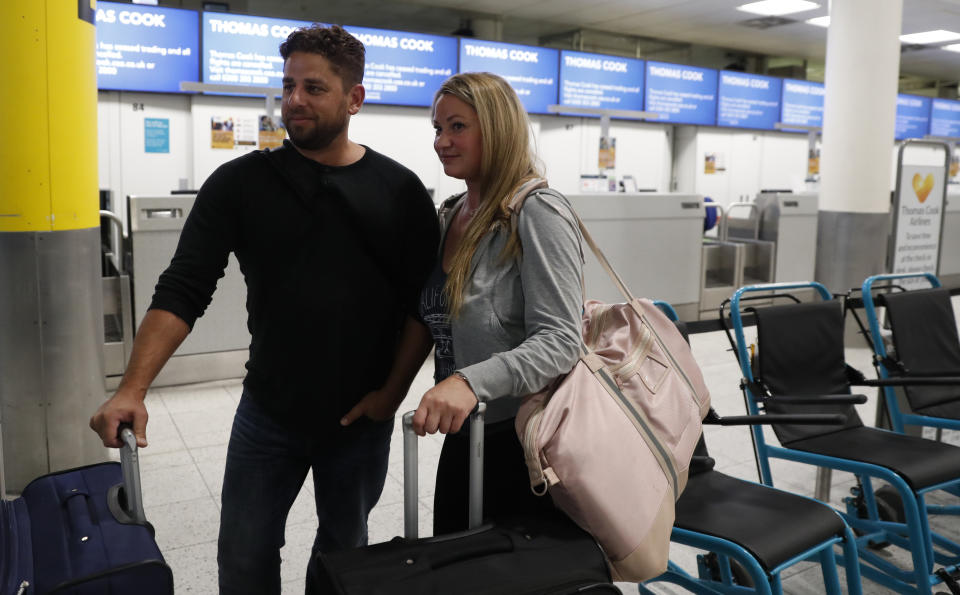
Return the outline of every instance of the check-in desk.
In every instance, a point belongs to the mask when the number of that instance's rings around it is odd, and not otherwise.
[[[670,303],[684,321],[697,319],[700,285],[701,241],[704,213],[703,196],[690,194],[616,193],[604,194],[568,194],[571,202],[600,248],[635,296],[662,300]],[[585,244],[586,267],[584,272],[587,298],[610,302],[620,302],[624,299]]]
[[[814,280],[817,238],[818,204],[818,195],[814,193],[803,193],[797,194],[772,192],[759,194],[755,200],[760,213],[759,239],[774,242],[775,246],[774,267],[774,282],[810,281]]]
[[[245,375],[244,365],[247,359],[250,337],[246,324],[246,287],[235,256],[231,254],[224,277],[219,280],[211,303],[202,317],[197,320],[192,331],[163,369],[153,385],[160,386],[241,377]],[[150,304],[158,278],[169,264],[177,246],[182,228],[195,200],[195,194],[163,196],[128,196],[128,210],[130,221],[131,270],[134,320],[138,328]]]
[[[938,271],[938,275],[943,285],[951,288],[960,287],[960,189],[948,189],[947,201],[944,211],[943,231],[940,250],[940,259]]]

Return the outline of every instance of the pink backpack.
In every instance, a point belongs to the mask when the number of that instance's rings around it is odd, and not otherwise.
[[[606,304],[591,300],[584,303],[582,356],[571,371],[545,390],[526,398],[516,418],[516,430],[523,444],[533,492],[542,496],[549,491],[555,504],[598,541],[607,556],[614,580],[638,582],[657,576],[667,569],[671,530],[675,516],[675,503],[685,486],[691,457],[701,434],[701,422],[711,406],[708,390],[687,342],[666,315],[649,300],[634,298],[609,264],[577,216],[581,232],[602,265],[626,297],[628,303]],[[525,195],[514,201],[513,212],[517,213]]]

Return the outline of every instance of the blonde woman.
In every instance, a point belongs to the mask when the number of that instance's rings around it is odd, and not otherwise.
[[[446,174],[465,181],[467,192],[447,199],[440,209],[442,238],[436,265],[420,296],[419,320],[408,320],[403,342],[387,386],[371,394],[348,415],[346,422],[370,409],[396,407],[431,347],[435,346],[435,386],[424,394],[412,423],[419,434],[440,432],[446,435],[439,463],[435,493],[434,534],[467,528],[467,474],[468,426],[459,431],[478,401],[486,401],[484,517],[492,520],[505,513],[520,514],[551,507],[549,500],[532,496],[522,450],[512,425],[522,396],[539,391],[559,375],[569,371],[579,356],[582,299],[580,235],[566,199],[554,193],[527,193],[546,186],[531,148],[529,120],[519,98],[504,78],[488,73],[462,73],[449,78],[436,93],[432,110],[436,151]],[[528,196],[515,220],[506,206],[518,192]]]

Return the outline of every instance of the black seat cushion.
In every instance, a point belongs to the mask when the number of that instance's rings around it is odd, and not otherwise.
[[[777,424],[773,427],[781,444],[789,444],[796,440],[827,434],[863,425],[852,405],[811,405],[777,404],[776,395],[803,396],[842,395],[851,394],[845,366],[843,337],[844,321],[840,303],[835,300],[821,302],[781,305],[760,308],[756,310],[758,352],[757,356],[758,376],[769,389],[773,397],[766,402],[766,410],[771,413],[842,413],[848,418],[844,426],[816,425],[792,425]]]
[[[942,288],[935,288],[878,295],[878,302],[887,308],[897,358],[904,364],[909,374],[947,376],[960,376],[960,344],[949,291]],[[904,389],[912,409],[919,410],[960,400],[960,385],[947,386],[914,386]],[[932,410],[926,415],[937,415]],[[945,416],[956,418],[955,414]]]
[[[830,538],[843,535],[845,526],[840,516],[830,507],[807,498],[731,477],[715,470],[690,477],[689,483],[677,503],[675,526],[735,542],[753,554],[764,569],[770,571],[784,562]]]
[[[831,434],[790,443],[790,448],[808,452],[874,464],[888,468],[898,473],[915,491],[951,480],[960,478],[960,447],[917,437],[869,427],[858,427]]]

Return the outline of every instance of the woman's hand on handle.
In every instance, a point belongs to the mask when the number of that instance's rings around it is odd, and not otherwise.
[[[437,432],[444,434],[458,432],[466,419],[477,405],[478,399],[476,395],[465,380],[457,374],[453,374],[436,385],[424,394],[412,420],[413,429],[419,436],[423,436],[427,433],[433,434]]]

